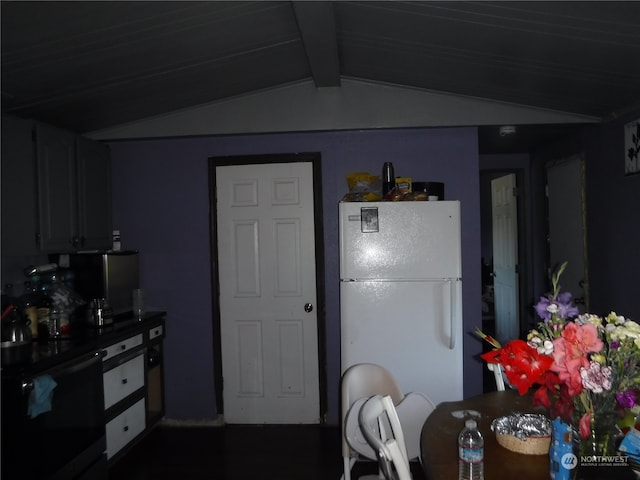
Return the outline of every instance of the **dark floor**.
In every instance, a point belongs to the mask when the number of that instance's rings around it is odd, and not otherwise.
[[[168,478],[182,480],[232,480],[249,480],[265,478],[283,480],[339,480],[342,473],[341,441],[339,428],[323,426],[246,426],[190,427],[158,426],[109,468],[109,480],[160,480]],[[358,475],[375,473],[377,469],[375,462],[358,462],[352,471],[352,479],[356,479]],[[424,480],[420,465],[412,462],[413,480]]]

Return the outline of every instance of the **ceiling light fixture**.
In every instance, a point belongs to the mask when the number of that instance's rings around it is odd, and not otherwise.
[[[513,135],[516,133],[516,127],[514,126],[502,126],[500,127],[499,128],[499,133],[501,137]]]

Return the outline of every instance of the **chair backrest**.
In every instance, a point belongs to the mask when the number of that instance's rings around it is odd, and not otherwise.
[[[359,399],[366,398],[376,395],[389,395],[394,404],[400,403],[404,397],[403,393],[392,374],[382,366],[369,363],[361,363],[352,366],[347,369],[342,377],[341,390],[342,432],[342,443],[343,457],[347,457],[351,455],[351,450],[346,440],[345,431],[345,419],[348,412],[353,403]]]
[[[504,381],[502,375],[502,370],[500,364],[494,363],[487,363],[487,369],[491,371],[494,375],[496,386],[497,391],[505,391],[505,386]]]
[[[487,363],[487,368],[493,372],[496,384],[497,391],[503,391],[507,388],[514,388],[505,377],[504,372],[502,365],[495,363]]]
[[[364,403],[359,412],[359,419],[360,427],[367,441],[375,451],[379,462],[380,469],[387,480],[411,480],[408,456],[400,422],[392,400],[390,396],[374,395]]]

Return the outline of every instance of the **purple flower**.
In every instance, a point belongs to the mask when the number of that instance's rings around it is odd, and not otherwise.
[[[552,317],[552,312],[555,312],[556,318],[563,319],[572,318],[579,315],[579,311],[576,307],[572,305],[572,295],[568,292],[565,292],[558,294],[557,298],[552,300],[548,297],[541,297],[538,303],[534,307],[535,310],[538,316],[546,322],[550,321]]]
[[[538,316],[546,322],[551,319],[551,314],[548,310],[548,306],[550,305],[550,300],[546,297],[540,297],[540,301],[534,306],[534,308]]]
[[[621,392],[616,394],[616,398],[618,403],[620,407],[628,409],[633,407],[636,403],[635,399],[635,395],[633,391],[627,391]]]
[[[578,308],[572,305],[572,296],[570,292],[563,292],[558,295],[556,302],[558,306],[558,318],[572,318],[578,316],[579,312]]]
[[[619,348],[620,344],[620,340],[616,340],[611,342],[610,347],[611,349],[615,349]]]

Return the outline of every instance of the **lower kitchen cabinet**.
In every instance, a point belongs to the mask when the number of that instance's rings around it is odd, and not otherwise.
[[[133,351],[137,347],[141,347],[143,344],[143,337],[142,333],[130,336],[109,344],[103,348],[103,362],[106,362],[117,356]]]
[[[164,417],[163,342],[165,334],[165,312],[147,312],[143,319],[131,318],[122,319],[103,329],[74,329],[68,340],[45,342],[33,342],[30,358],[21,362],[3,362],[0,372],[2,394],[0,404],[1,450],[0,475],[2,479],[20,478],[38,480],[107,480],[109,466],[127,453],[134,444],[145,436]],[[52,377],[56,382],[50,409],[43,407],[36,414],[32,412],[36,384]]]
[[[124,411],[106,423],[106,431],[107,458],[110,459],[145,430],[146,426],[145,401],[143,397]]]
[[[162,349],[162,341],[164,337],[164,321],[162,316],[143,323],[137,330],[127,335],[123,333],[117,341],[113,341],[103,346],[103,371],[104,403],[106,426],[106,455],[108,462],[125,453],[127,448],[158,422],[164,416],[164,399]]]
[[[123,363],[103,373],[104,396],[105,410],[106,410],[134,393],[138,390],[144,387],[144,350],[136,352],[133,357],[127,360]]]
[[[146,387],[147,409],[147,422],[153,424],[162,418],[164,414],[164,384],[163,379],[164,375],[163,368],[163,362],[162,341],[164,337],[164,325],[158,325],[148,330],[147,364]]]

